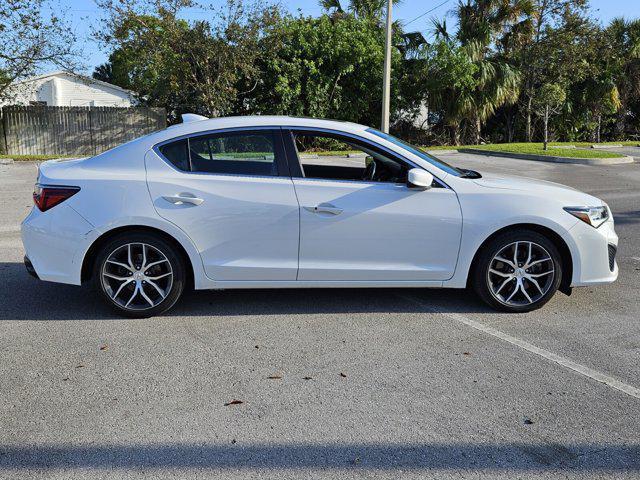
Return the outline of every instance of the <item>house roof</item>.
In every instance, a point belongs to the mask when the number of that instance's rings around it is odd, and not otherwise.
[[[74,73],[62,70],[58,70],[26,78],[22,80],[14,82],[17,84],[26,83],[50,77],[64,75],[81,79],[89,83],[94,83],[100,85],[119,91],[124,92],[130,95],[134,95],[134,92],[130,90],[122,88],[122,87],[87,76]]]

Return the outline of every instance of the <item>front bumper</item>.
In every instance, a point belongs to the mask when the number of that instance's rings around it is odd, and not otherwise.
[[[573,273],[571,287],[587,286],[611,283],[617,279],[619,271],[616,259],[618,244],[618,237],[615,232],[613,218],[611,218],[597,229],[581,221],[570,229],[565,239],[570,246],[573,259]]]

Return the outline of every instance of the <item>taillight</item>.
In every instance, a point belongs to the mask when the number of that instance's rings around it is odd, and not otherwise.
[[[49,186],[36,184],[34,190],[33,197],[35,205],[43,212],[59,204],[77,193],[80,189],[79,187],[71,186]]]

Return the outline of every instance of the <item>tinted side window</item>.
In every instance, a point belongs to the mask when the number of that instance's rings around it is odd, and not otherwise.
[[[190,170],[188,144],[186,139],[163,145],[158,148],[162,155],[168,160],[177,168],[181,170],[188,171]]]
[[[375,182],[396,183],[406,183],[408,169],[406,165],[395,159],[383,154],[369,146],[332,134],[305,132],[294,132],[294,142],[305,178]]]
[[[215,134],[190,138],[189,144],[192,170],[197,172],[270,176],[277,175],[275,140],[274,135],[269,132],[259,133],[236,132],[225,134]]]

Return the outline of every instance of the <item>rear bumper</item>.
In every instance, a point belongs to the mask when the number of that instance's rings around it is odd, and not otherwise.
[[[33,265],[27,256],[24,256],[24,261],[25,267],[28,273],[32,276],[38,279],[40,279],[39,278],[33,266]]]
[[[21,225],[21,235],[26,254],[25,263],[27,270],[41,280],[76,285],[80,284],[82,256],[77,254],[83,250],[88,235],[94,228],[71,207],[61,204],[43,213],[35,206]]]

